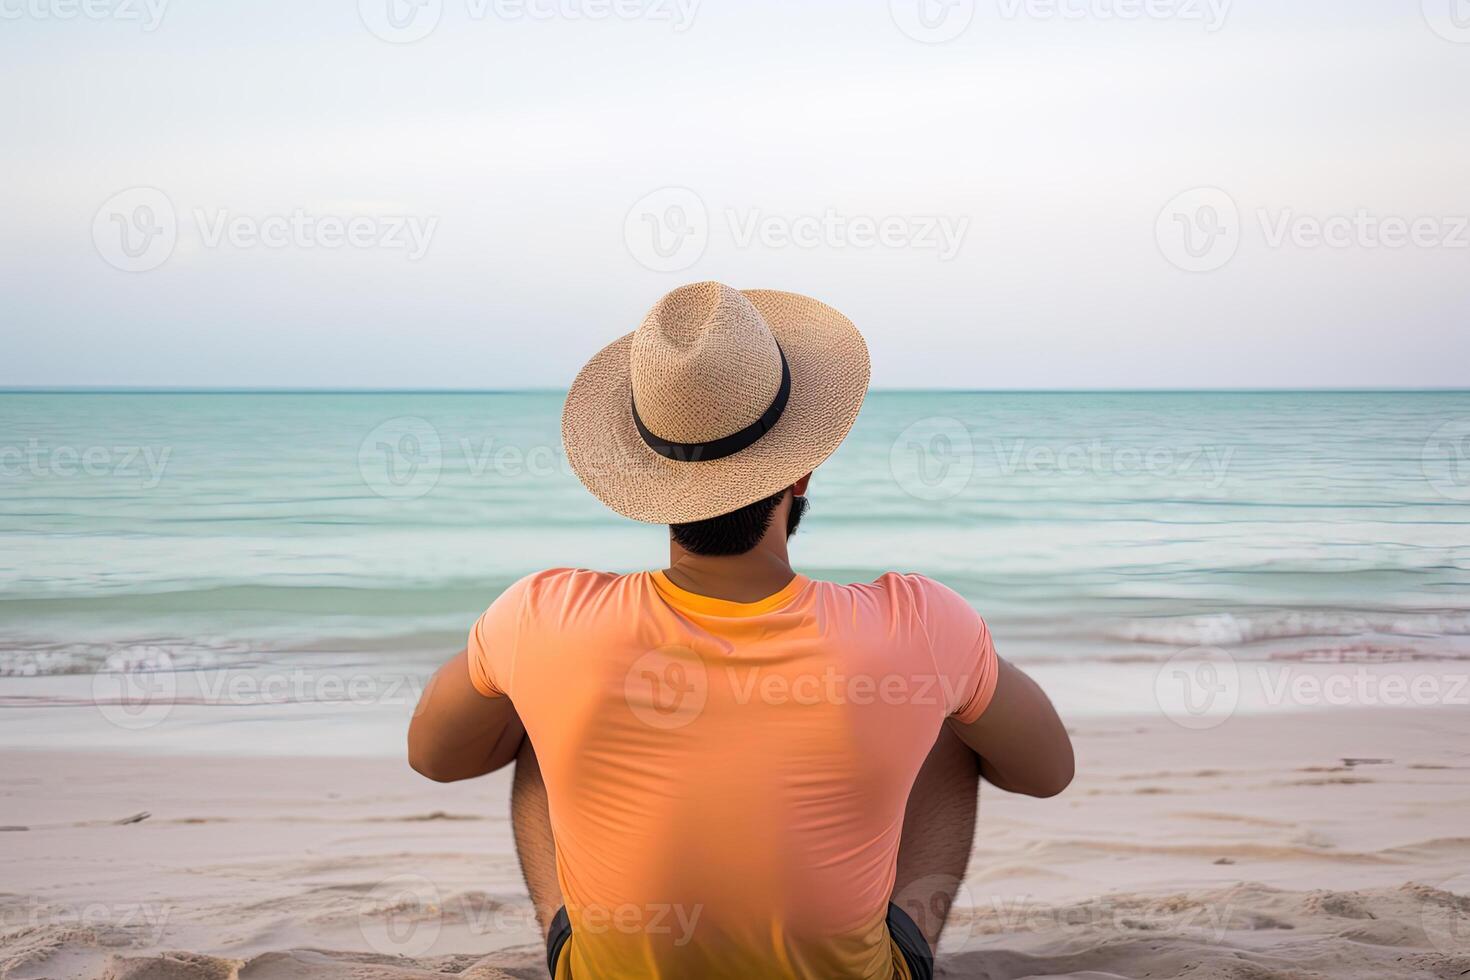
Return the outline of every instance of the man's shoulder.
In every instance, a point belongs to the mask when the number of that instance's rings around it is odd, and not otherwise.
[[[582,568],[560,567],[533,572],[514,583],[506,593],[517,593],[521,601],[529,605],[538,605],[548,602],[564,602],[570,598],[589,597],[605,592],[631,576]]]
[[[842,587],[852,591],[855,601],[888,608],[893,614],[927,624],[942,620],[966,622],[979,619],[979,614],[971,602],[954,589],[926,575],[915,573],[888,572],[870,583]]]
[[[936,596],[942,599],[959,596],[954,590],[934,579],[919,573],[889,571],[870,583],[858,584],[844,587],[862,593],[887,596],[899,601],[922,602]]]

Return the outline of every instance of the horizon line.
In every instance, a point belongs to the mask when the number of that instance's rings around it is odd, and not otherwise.
[[[0,394],[89,394],[306,395],[363,394],[386,395],[496,395],[566,394],[567,388],[547,386],[509,388],[433,388],[246,386],[43,385],[39,386],[0,386]],[[910,387],[871,387],[872,394],[1266,394],[1277,393],[1356,394],[1403,394],[1470,393],[1470,387],[1330,386],[1180,387],[1010,388]]]

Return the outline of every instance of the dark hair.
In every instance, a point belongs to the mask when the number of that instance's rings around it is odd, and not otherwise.
[[[746,506],[728,514],[692,523],[671,525],[672,536],[677,543],[694,554],[705,556],[731,556],[743,554],[752,550],[766,533],[776,509],[787,492],[783,491]],[[787,538],[794,534],[809,504],[805,497],[794,496],[787,523]]]

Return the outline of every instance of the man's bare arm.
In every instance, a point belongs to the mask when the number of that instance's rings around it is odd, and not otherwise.
[[[509,697],[484,697],[473,685],[470,678],[467,652],[461,651],[433,676],[420,699],[408,731],[408,755],[410,766],[422,775],[439,782],[452,782],[481,776],[501,768],[514,760],[525,733]]]
[[[950,723],[962,740],[981,757],[981,772],[985,779],[1003,790],[1038,797],[1053,797],[1070,785],[1074,772],[1073,749],[1064,725],[1049,700],[1036,683],[1023,672],[1000,659],[997,686],[991,705],[973,724],[963,725],[952,719]]]

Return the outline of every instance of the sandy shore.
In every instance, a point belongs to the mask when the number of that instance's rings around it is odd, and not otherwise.
[[[1448,978],[1470,974],[1470,711],[1458,709],[1372,710],[1236,717],[1212,731],[1187,732],[1162,719],[1092,721],[1077,726],[1080,778],[1058,801],[1030,801],[987,790],[971,872],[941,947],[941,976],[1006,980],[1025,977],[1118,978]],[[0,782],[0,976],[7,978],[112,978],[118,980],[465,977],[543,977],[542,953],[510,845],[506,774],[459,786],[430,785],[393,759],[301,759],[23,751],[8,754]]]

